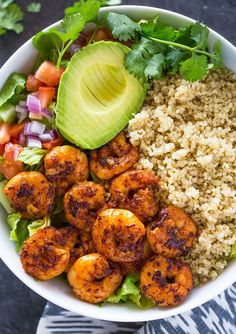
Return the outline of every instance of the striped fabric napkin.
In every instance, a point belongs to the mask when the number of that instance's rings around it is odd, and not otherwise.
[[[120,323],[103,321],[85,317],[62,309],[48,302],[38,325],[37,334],[113,334],[174,334],[236,334],[236,283],[214,299],[190,311],[183,314],[160,320],[144,323]]]

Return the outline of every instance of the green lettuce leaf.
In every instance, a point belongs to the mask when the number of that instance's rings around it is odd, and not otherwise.
[[[229,258],[232,259],[236,259],[236,242],[232,247],[231,252]]]
[[[26,76],[25,74],[17,73],[12,73],[8,78],[0,92],[0,107],[4,104],[16,94],[17,95],[18,95],[24,90],[26,81]]]
[[[24,241],[28,238],[29,235],[28,228],[29,221],[21,218],[21,214],[19,213],[13,213],[7,216],[7,222],[10,228],[10,240],[15,241],[16,243],[16,251],[19,252],[22,246]]]
[[[3,206],[6,211],[6,212],[10,214],[10,213],[14,212],[14,210],[11,206],[10,202],[8,198],[3,191],[3,190],[5,186],[8,181],[6,180],[2,180],[4,181],[0,182],[0,202],[2,206]],[[1,156],[1,160],[3,159]]]
[[[43,157],[44,157],[47,152],[48,151],[40,148],[31,148],[25,147],[24,149],[19,155],[17,159],[17,160],[23,162],[25,165],[29,165],[31,167],[36,165],[40,165],[41,162]]]
[[[118,303],[127,302],[131,301],[139,307],[145,309],[155,306],[155,303],[151,300],[141,294],[141,290],[139,286],[139,273],[135,272],[137,273],[132,273],[126,276],[122,285],[114,294],[107,298],[108,299],[104,302],[111,303]]]
[[[47,227],[51,225],[51,220],[49,216],[46,216],[42,219],[38,219],[32,222],[28,225],[28,230],[30,238],[35,232],[36,232],[40,229]]]
[[[63,197],[57,196],[55,199],[54,206],[52,214],[55,215],[63,211],[64,207],[63,206]]]

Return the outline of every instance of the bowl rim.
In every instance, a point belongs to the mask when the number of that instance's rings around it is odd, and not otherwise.
[[[217,288],[210,290],[208,294],[202,296],[200,305],[197,298],[190,304],[192,305],[184,308],[184,303],[176,307],[166,309],[167,312],[165,316],[158,317],[158,309],[157,310],[157,315],[153,316],[148,315],[148,310],[139,310],[138,315],[130,317],[128,308],[126,311],[129,318],[128,319],[120,316],[116,312],[116,316],[112,316],[108,313],[106,313],[107,307],[104,307],[104,312],[96,312],[99,314],[91,314],[87,312],[87,309],[79,308],[79,303],[85,303],[78,300],[78,310],[72,306],[65,303],[61,299],[48,297],[47,292],[38,282],[28,277],[21,274],[14,264],[9,261],[7,256],[2,256],[3,252],[0,256],[2,260],[5,264],[25,285],[44,298],[61,307],[72,312],[97,319],[120,322],[136,322],[162,319],[188,311],[203,304],[216,296],[235,282],[234,276],[227,275],[227,280],[221,279],[222,274],[220,274],[216,280],[206,283],[209,284],[216,283]],[[103,7],[99,12],[114,11],[118,12],[137,11],[144,11],[145,16],[145,10],[157,12],[161,14],[167,14],[168,16],[177,17],[181,20],[188,21],[189,23],[197,21],[189,17],[176,12],[156,7],[135,5],[124,5],[120,6],[115,6]],[[28,40],[12,54],[0,69],[0,76],[7,68],[11,62],[13,57],[14,57],[21,51],[32,44],[32,37]],[[236,47],[224,37],[209,27],[210,33],[216,38],[220,40],[231,49],[236,54]],[[57,25],[62,21],[60,20],[42,30],[47,30],[52,27]],[[236,262],[231,265],[236,267]],[[113,305],[107,305],[110,307]]]

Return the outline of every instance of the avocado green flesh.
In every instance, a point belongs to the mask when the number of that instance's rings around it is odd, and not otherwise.
[[[76,145],[86,149],[93,149],[102,146],[113,138],[124,128],[135,113],[139,111],[145,98],[146,92],[141,83],[124,68],[124,56],[130,49],[120,44],[112,42],[97,42],[86,47],[73,56],[71,61],[61,80],[58,93],[56,124],[62,135],[68,140]]]

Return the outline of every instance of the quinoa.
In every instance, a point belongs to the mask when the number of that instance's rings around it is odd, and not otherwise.
[[[199,236],[194,247],[186,257],[193,272],[195,286],[215,278],[227,265],[227,258],[230,253],[232,245],[236,242],[236,130],[236,75],[226,70],[210,72],[204,80],[192,83],[184,80],[177,75],[173,76],[167,76],[164,80],[154,81],[142,110],[129,122],[128,134],[133,145],[139,147],[141,156],[136,168],[152,170],[160,177],[163,190],[163,205],[170,203],[182,208],[192,216],[199,228]]]

